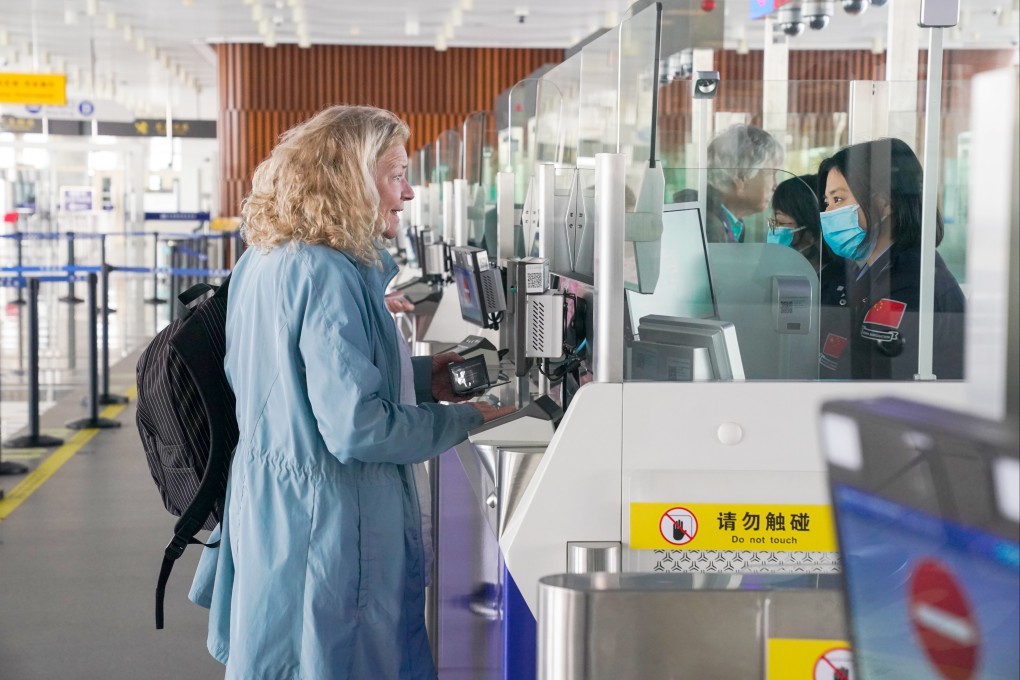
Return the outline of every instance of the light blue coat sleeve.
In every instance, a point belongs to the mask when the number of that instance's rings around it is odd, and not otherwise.
[[[358,271],[354,266],[329,266],[307,260],[308,274],[297,301],[299,346],[305,369],[309,401],[320,433],[330,452],[342,462],[359,461],[370,463],[415,463],[427,460],[465,440],[469,429],[483,423],[481,415],[470,405],[444,405],[429,403],[416,406],[399,404],[399,358],[396,335],[378,331],[388,327],[372,316],[387,313],[381,299],[373,300],[362,285]]]

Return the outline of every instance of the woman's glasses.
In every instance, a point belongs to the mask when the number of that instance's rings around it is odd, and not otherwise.
[[[767,224],[771,232],[774,233],[777,227],[798,228],[798,225],[792,222],[782,222],[778,221],[776,217],[769,217],[767,220]]]

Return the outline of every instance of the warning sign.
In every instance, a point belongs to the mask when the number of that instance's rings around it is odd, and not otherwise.
[[[630,510],[631,549],[746,550],[832,552],[837,550],[831,509],[824,505],[745,504],[631,503]]]
[[[847,647],[838,647],[826,651],[816,660],[814,671],[813,680],[854,680],[852,651]]]
[[[660,519],[660,535],[668,542],[674,545],[683,545],[694,539],[698,531],[698,524],[696,516],[688,509],[681,507],[674,507],[665,512]]]
[[[952,571],[937,560],[931,558],[920,561],[910,577],[909,616],[915,632],[928,659],[938,671],[941,677],[953,680],[969,680],[975,676],[979,654],[980,636],[973,610]]]
[[[766,680],[857,680],[853,667],[851,650],[848,642],[841,640],[783,639],[769,639],[768,644],[768,659]]]

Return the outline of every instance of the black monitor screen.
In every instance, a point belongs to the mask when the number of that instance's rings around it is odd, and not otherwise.
[[[463,320],[486,328],[486,318],[484,310],[484,303],[481,298],[477,278],[475,272],[455,264],[452,269]]]

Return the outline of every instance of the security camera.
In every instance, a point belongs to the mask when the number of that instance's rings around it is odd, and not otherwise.
[[[808,23],[811,29],[816,30],[821,30],[827,26],[835,10],[835,0],[803,0],[802,13],[803,17]]]
[[[515,15],[517,19],[518,23],[524,24],[529,14],[529,9],[526,7],[519,7],[515,9]]]
[[[799,3],[793,2],[784,5],[777,11],[776,18],[776,23],[780,30],[786,35],[792,37],[798,36],[804,32],[806,27],[802,19],[801,7]]]
[[[859,15],[865,12],[871,4],[869,0],[843,0],[842,5],[845,12],[851,15]]]
[[[718,71],[698,71],[695,76],[694,98],[709,99],[714,98],[717,93],[720,80],[720,76]]]

